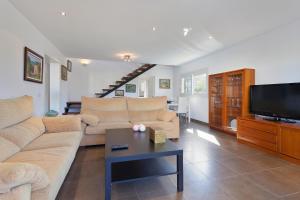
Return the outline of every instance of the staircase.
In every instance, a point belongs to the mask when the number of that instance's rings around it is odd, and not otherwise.
[[[110,85],[109,84],[108,89],[102,89],[102,93],[95,93],[96,96],[100,98],[104,97],[116,90],[124,85],[137,77],[142,74],[154,67],[157,65],[155,64],[145,64],[143,65],[132,72],[121,78],[121,80],[116,81],[115,84]]]
[[[124,85],[152,68],[156,66],[156,64],[145,64],[143,65],[132,72],[121,78],[121,80],[116,81],[115,84],[109,85],[108,89],[102,89],[102,93],[95,93],[96,97],[102,98],[106,96]],[[65,103],[68,105],[65,108],[65,112],[63,113],[64,115],[73,114],[79,114],[80,112],[81,106],[81,102],[76,102],[72,101],[74,102],[69,102]]]

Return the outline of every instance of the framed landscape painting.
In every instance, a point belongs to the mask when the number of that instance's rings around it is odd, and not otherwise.
[[[162,89],[170,89],[170,79],[159,79],[159,88]]]
[[[126,87],[126,92],[129,93],[136,93],[136,85],[134,84],[127,84],[125,85]]]
[[[43,84],[43,57],[27,47],[25,47],[24,52],[24,80]]]
[[[61,66],[61,80],[66,81],[67,81],[67,77],[68,71],[66,66],[62,65]]]
[[[124,96],[124,90],[115,90],[115,96]]]

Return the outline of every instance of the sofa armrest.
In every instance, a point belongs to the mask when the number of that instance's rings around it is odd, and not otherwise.
[[[168,111],[163,111],[159,112],[158,116],[158,120],[166,122],[170,122],[177,118],[177,116],[176,112]]]
[[[92,126],[97,126],[100,120],[96,115],[90,114],[81,114],[81,121],[86,124]]]
[[[5,163],[0,163],[0,194],[4,194],[7,193],[12,192],[12,190],[18,187],[23,185],[30,184],[31,186],[31,191],[34,191],[42,189],[48,186],[50,182],[49,181],[48,175],[46,174],[45,170],[40,167],[39,166],[28,163],[12,163],[7,162]]]
[[[81,131],[81,120],[80,116],[74,115],[70,116],[66,116],[52,117],[45,117],[43,118],[43,122],[45,126],[47,134],[48,133],[69,132],[72,131]]]

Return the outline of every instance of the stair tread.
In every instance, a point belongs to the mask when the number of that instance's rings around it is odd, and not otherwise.
[[[108,85],[109,87],[109,89],[102,89],[103,92],[101,93],[96,93],[94,94],[100,97],[100,98],[105,96],[112,92],[121,86],[127,83],[131,80],[142,74],[153,67],[157,65],[155,64],[143,64],[143,65],[133,71],[125,76],[121,78],[121,80],[114,82],[117,84]]]

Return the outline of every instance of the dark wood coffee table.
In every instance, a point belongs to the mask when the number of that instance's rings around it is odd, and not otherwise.
[[[149,136],[149,128],[143,133],[136,133],[131,130],[133,129],[113,129],[111,130],[107,130],[105,149],[105,200],[111,200],[111,187],[113,183],[117,183],[133,181],[154,177],[177,174],[177,191],[183,191],[183,150],[179,148],[171,141],[167,140],[166,143],[160,144],[155,144],[150,141]],[[111,145],[129,144],[129,148],[127,150],[111,151]],[[171,163],[164,158],[167,156],[177,156],[177,166]]]

